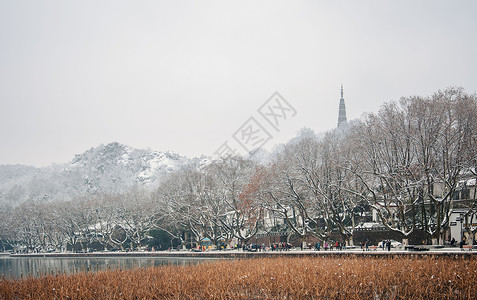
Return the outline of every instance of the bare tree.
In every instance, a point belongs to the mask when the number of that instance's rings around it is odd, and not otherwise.
[[[464,114],[456,112],[458,107],[466,107],[471,111],[475,103],[475,96],[472,100],[459,89],[449,89],[427,98],[419,97],[403,98],[399,104],[391,103],[383,106],[377,115],[369,114],[363,122],[351,128],[350,138],[355,146],[355,152],[351,154],[351,165],[350,169],[366,188],[368,192],[362,196],[378,214],[382,224],[407,236],[416,228],[420,228],[439,241],[444,230],[448,226],[449,216],[453,203],[452,196],[456,190],[457,183],[464,169],[466,159],[463,153],[464,144],[470,140],[469,116],[463,118]]]
[[[246,243],[257,233],[261,220],[261,207],[256,197],[257,187],[257,181],[260,180],[260,174],[254,171],[255,164],[251,160],[238,156],[228,156],[215,161],[207,168],[216,183],[217,199],[220,199],[221,210],[219,219],[223,234],[228,237],[236,237],[242,245]]]

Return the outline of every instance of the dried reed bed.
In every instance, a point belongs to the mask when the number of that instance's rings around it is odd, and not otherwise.
[[[40,278],[29,278],[21,280],[0,280],[0,298],[5,299],[359,299],[475,299],[477,291],[477,260],[473,259],[390,257],[386,258],[356,257],[282,258],[284,257],[227,261],[220,261],[188,266],[166,266],[124,271],[119,270],[69,275],[50,275]]]

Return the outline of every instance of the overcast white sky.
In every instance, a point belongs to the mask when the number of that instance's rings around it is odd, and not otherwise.
[[[273,135],[265,149],[294,137],[299,129],[306,126],[320,133],[335,127],[337,122],[340,84],[344,85],[344,95],[349,119],[360,117],[363,112],[376,112],[382,103],[412,95],[427,95],[450,86],[462,86],[469,94],[477,91],[477,1],[152,1],[14,1],[0,0],[0,164],[22,164],[45,166],[55,162],[66,162],[89,148],[115,141],[135,147],[174,151],[187,156],[212,155],[224,141],[238,149],[231,135],[252,115]],[[278,133],[261,119],[257,110],[277,90],[297,111],[296,116],[282,123]]]

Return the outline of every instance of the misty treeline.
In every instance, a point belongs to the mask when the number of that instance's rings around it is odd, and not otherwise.
[[[464,199],[453,196],[476,178],[477,112],[477,95],[465,93],[461,88],[450,88],[428,97],[410,97],[382,105],[378,113],[369,113],[341,128],[317,135],[308,129],[303,129],[298,136],[284,145],[277,146],[265,163],[250,157],[234,156],[222,157],[203,167],[191,165],[164,176],[160,184],[152,192],[137,188],[121,195],[103,195],[71,201],[43,203],[27,202],[18,207],[3,207],[0,229],[1,243],[32,249],[63,249],[66,244],[88,245],[96,242],[108,248],[137,248],[148,244],[151,230],[165,231],[178,243],[189,246],[206,237],[214,242],[236,238],[239,243],[246,243],[257,234],[273,234],[294,235],[303,238],[311,234],[325,240],[332,232],[339,234],[343,240],[352,241],[354,231],[362,215],[374,211],[380,223],[388,229],[400,232],[406,236],[418,229],[426,232],[441,243],[444,231],[449,228],[449,216],[453,208],[466,209],[464,230],[475,234],[476,227],[470,227],[476,208],[475,183]]]

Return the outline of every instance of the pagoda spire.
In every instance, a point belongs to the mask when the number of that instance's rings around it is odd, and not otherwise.
[[[343,94],[343,86],[341,83],[341,96],[339,105],[339,109],[338,124],[337,123],[338,127],[339,128],[346,124],[347,123],[346,110]]]

